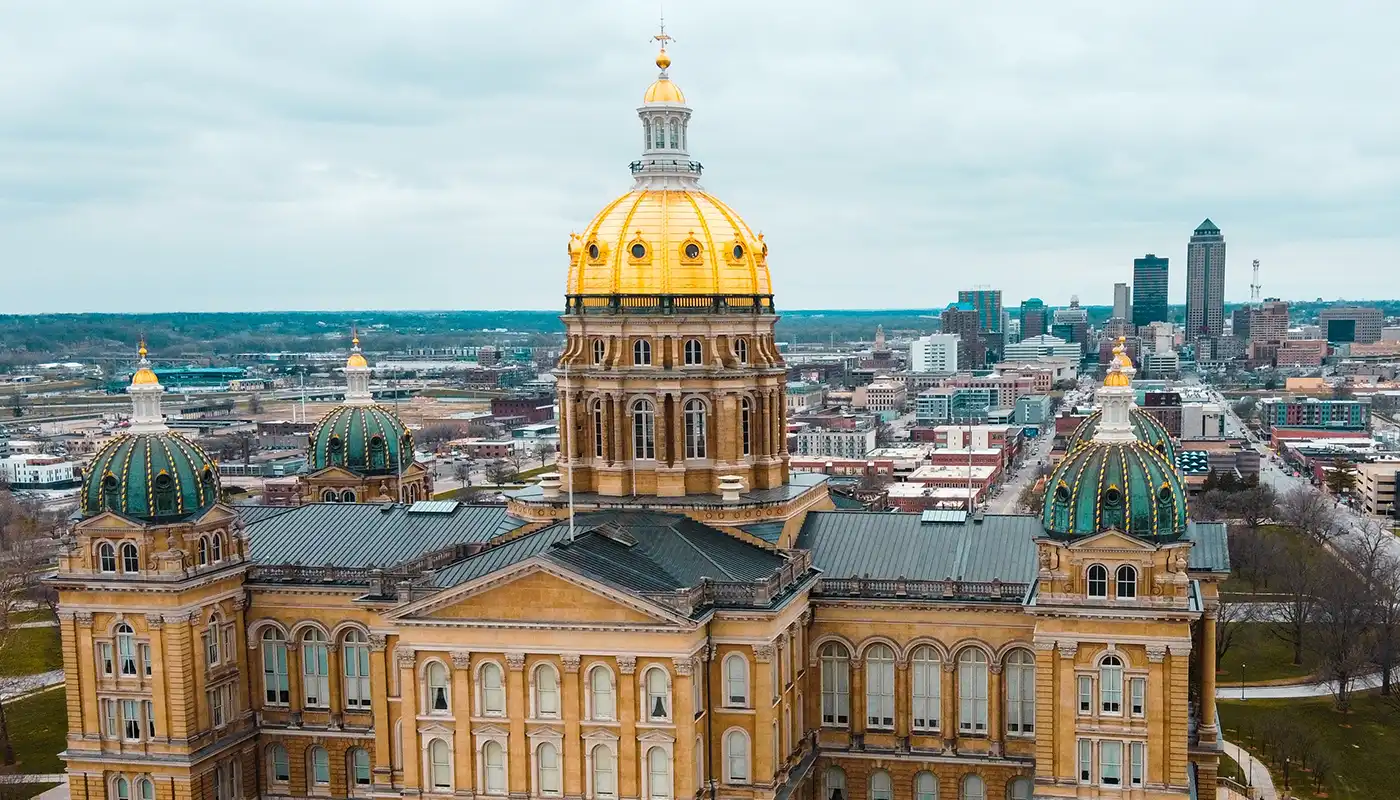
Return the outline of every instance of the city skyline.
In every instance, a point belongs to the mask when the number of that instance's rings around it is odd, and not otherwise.
[[[1238,262],[1226,280],[1228,303],[1246,300],[1250,259],[1261,258],[1266,295],[1374,297],[1379,281],[1341,288],[1323,278],[1337,268],[1362,270],[1393,253],[1399,176],[1387,157],[1398,122],[1388,110],[1360,103],[1390,50],[1365,44],[1386,26],[1343,14],[1333,20],[1354,34],[1343,50],[1315,40],[1301,6],[1270,6],[1267,14],[1218,15],[1205,31],[1179,6],[1121,8],[1091,16],[993,6],[933,19],[917,9],[835,8],[824,14],[798,14],[793,7],[745,8],[747,28],[774,36],[733,37],[732,9],[718,6],[668,8],[676,75],[698,108],[691,150],[713,169],[702,180],[767,235],[786,308],[936,307],[955,295],[967,274],[1004,291],[1009,304],[1033,296],[1061,306],[1071,293],[1101,306],[1143,252],[1186,263],[1183,231],[1208,215],[1228,231]],[[634,3],[567,6],[553,15],[425,3],[412,15],[344,8],[329,22],[309,6],[288,5],[273,23],[228,9],[202,8],[172,20],[154,6],[120,11],[98,4],[79,15],[31,6],[7,13],[10,73],[29,77],[0,90],[10,118],[0,175],[0,236],[14,275],[0,312],[405,308],[555,308],[568,233],[583,228],[598,204],[626,188],[638,137],[625,126],[647,80],[655,7]],[[1212,50],[1200,37],[1231,42],[1233,51],[1299,43],[1286,68],[1225,57],[1185,59],[1182,42]],[[1147,110],[1189,105],[1205,108],[1188,125],[1159,126]],[[920,144],[895,160],[877,158],[897,129]],[[821,136],[759,133],[783,121]],[[1185,285],[1174,280],[1169,300],[1182,303]],[[566,34],[587,48],[555,46]],[[80,53],[51,44],[81,41]]]

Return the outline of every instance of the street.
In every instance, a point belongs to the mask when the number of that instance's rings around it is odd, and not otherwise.
[[[1048,462],[1054,439],[1053,423],[1045,428],[1040,437],[1030,443],[1028,451],[1010,479],[1002,484],[987,505],[988,512],[995,514],[1013,514],[1021,511],[1018,501],[1022,492],[1036,474],[1040,466]]]

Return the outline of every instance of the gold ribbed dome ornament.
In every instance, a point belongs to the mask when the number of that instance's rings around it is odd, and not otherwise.
[[[138,349],[139,360],[140,367],[132,376],[131,384],[136,385],[149,385],[158,384],[159,382],[157,377],[151,368],[147,356],[148,352],[143,338],[142,339]]]
[[[1126,387],[1131,386],[1131,371],[1133,367],[1132,362],[1125,352],[1125,337],[1120,337],[1113,350],[1114,355],[1103,385],[1110,387]]]
[[[352,351],[347,360],[346,366],[349,368],[367,368],[367,363],[360,349],[360,341],[356,332],[352,332]]]

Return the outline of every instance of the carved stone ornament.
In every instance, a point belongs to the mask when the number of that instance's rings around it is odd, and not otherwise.
[[[578,673],[581,663],[581,655],[577,653],[564,653],[561,658],[565,673]]]
[[[800,618],[801,623],[804,628],[810,625],[813,617],[812,609],[808,608],[802,611]]]
[[[526,658],[524,652],[506,652],[505,658],[508,668],[512,671],[521,671],[524,667]]]
[[[1191,644],[1188,642],[1182,642],[1178,643],[1167,643],[1168,652],[1174,657],[1181,656],[1188,656],[1191,652]]]
[[[237,595],[232,600],[232,606],[235,611],[241,611],[247,608],[248,603],[244,595]]]
[[[1067,658],[1072,659],[1077,655],[1078,649],[1078,642],[1070,641],[1072,642],[1061,642],[1057,643],[1059,653],[1062,658]]]
[[[374,652],[384,652],[387,647],[387,637],[382,634],[369,634],[368,639],[370,650]]]
[[[943,671],[950,674],[956,671],[957,666],[955,662],[950,659],[944,659],[942,662],[942,667]]]
[[[694,664],[690,658],[674,658],[673,663],[675,674],[682,677],[690,676],[693,672]]]
[[[625,655],[617,657],[618,668],[620,673],[626,675],[634,674],[636,669],[636,656]]]
[[[776,649],[770,645],[761,645],[754,648],[755,660],[760,663],[771,663]]]
[[[75,612],[64,610],[59,610],[56,615],[60,621],[66,622],[75,620],[76,615]]]
[[[395,651],[395,661],[400,668],[409,668],[413,667],[416,661],[416,654],[413,648],[409,647],[398,647]]]
[[[465,669],[469,667],[471,655],[469,651],[461,650],[455,650],[450,652],[451,661],[454,667],[458,669]]]
[[[1167,646],[1160,644],[1148,644],[1145,649],[1148,660],[1152,663],[1161,663],[1165,658],[1167,651]]]
[[[161,629],[164,625],[164,620],[161,614],[157,613],[146,613],[145,618],[148,629]]]
[[[93,613],[89,611],[79,611],[75,613],[75,619],[78,625],[83,626],[91,626],[93,621]]]
[[[1052,641],[1037,641],[1032,644],[1036,651],[1048,652],[1056,649],[1056,643]]]
[[[988,667],[990,674],[995,675],[1001,674],[1003,670],[1003,666],[1000,662],[992,661]]]

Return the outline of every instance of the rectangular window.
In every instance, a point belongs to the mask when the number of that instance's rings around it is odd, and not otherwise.
[[[1130,693],[1131,715],[1137,717],[1145,716],[1146,678],[1140,677],[1135,677],[1130,679]]]
[[[114,675],[113,647],[110,642],[102,642],[98,644],[98,656],[99,668],[102,675],[106,677],[110,677]]]
[[[206,657],[206,665],[211,667],[217,665],[219,662],[218,642],[216,634],[216,629],[212,628],[202,634],[202,642]]]
[[[233,641],[235,629],[233,625],[227,625],[222,628],[222,655],[225,660],[232,661],[236,661],[236,652]]]
[[[1105,741],[1100,743],[1100,766],[1101,784],[1110,787],[1117,787],[1122,785],[1122,771],[1123,743],[1115,741]]]
[[[153,701],[149,700],[144,700],[143,705],[144,717],[146,722],[147,730],[147,737],[153,740],[156,736],[156,725],[155,716],[153,708]]]
[[[145,677],[152,677],[152,666],[151,647],[147,644],[142,644],[138,646],[138,651],[142,666],[142,672]]]
[[[1101,713],[1106,714],[1121,715],[1122,695],[1122,688],[1121,675],[1116,674],[1109,670],[1103,670],[1107,673],[1101,681],[1100,691]]]
[[[1130,786],[1139,787],[1144,786],[1145,766],[1145,744],[1141,742],[1132,742],[1130,746]]]
[[[108,699],[101,700],[103,712],[103,733],[106,738],[115,738],[117,735],[117,718],[116,701]]]
[[[1080,783],[1090,783],[1092,779],[1092,744],[1090,740],[1086,739],[1079,739],[1077,743],[1077,756],[1079,779]]]
[[[941,707],[941,663],[928,658],[917,658],[913,661],[912,692],[913,729],[919,731],[935,731],[939,729],[939,719]]]
[[[211,724],[216,728],[222,728],[225,723],[224,687],[218,687],[220,688],[208,690],[206,694],[210,709]]]
[[[138,701],[133,699],[121,700],[121,711],[123,727],[123,738],[128,741],[139,741],[141,737],[141,721]]]
[[[1092,711],[1092,696],[1093,692],[1092,679],[1090,676],[1079,676],[1077,680],[1078,694],[1079,713],[1084,714],[1090,714]]]
[[[284,783],[289,782],[290,778],[290,767],[288,754],[286,748],[279,745],[273,747],[273,780],[277,782]]]

